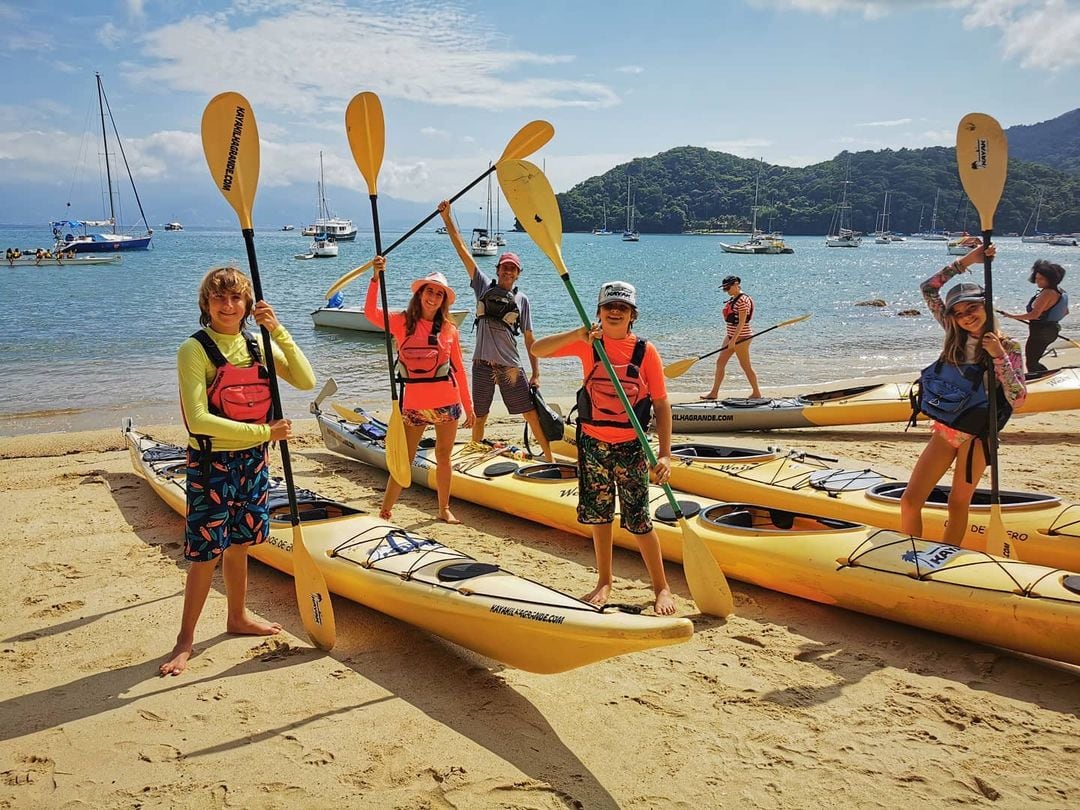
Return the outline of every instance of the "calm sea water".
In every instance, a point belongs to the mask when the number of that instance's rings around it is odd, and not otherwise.
[[[756,330],[810,312],[811,319],[764,335],[753,344],[753,360],[765,395],[774,387],[909,371],[929,363],[940,347],[941,332],[926,312],[917,288],[920,281],[949,261],[944,243],[915,241],[885,245],[866,242],[858,249],[828,249],[820,237],[790,237],[794,255],[750,256],[723,254],[717,236],[642,236],[640,243],[625,243],[617,236],[565,235],[562,250],[578,292],[590,313],[599,284],[618,277],[638,286],[641,317],[636,331],[657,343],[665,363],[701,354],[722,344],[720,279],[736,273],[756,302]],[[177,345],[198,327],[197,285],[209,267],[231,262],[247,269],[240,229],[156,232],[151,251],[124,254],[120,264],[88,267],[0,267],[0,351],[0,434],[113,426],[126,414],[145,424],[179,421],[174,362]],[[333,374],[345,396],[378,409],[389,397],[382,337],[314,327],[310,317],[329,285],[348,269],[365,263],[373,253],[373,237],[361,233],[355,243],[342,243],[338,259],[296,261],[310,241],[295,232],[257,231],[256,242],[264,293],[306,352],[322,382]],[[473,307],[467,277],[447,238],[430,231],[416,235],[389,256],[390,306],[404,306],[411,280],[435,269],[445,272],[459,293],[458,306]],[[536,335],[541,336],[579,324],[559,275],[525,234],[510,234],[508,248],[521,254],[525,267],[519,283],[532,302]],[[1064,263],[1072,276],[1078,249],[1023,244],[1015,239],[1002,239],[994,271],[995,298],[1005,308],[1020,309],[1034,290],[1026,280],[1031,263],[1043,255]],[[581,380],[577,361],[542,361],[543,386],[548,398],[567,400]],[[674,399],[704,391],[711,381],[712,360],[707,358],[669,386]],[[0,226],[0,249],[46,245],[48,227],[30,229]],[[305,416],[310,395],[282,387],[287,414]],[[733,359],[722,393],[745,396],[746,383]],[[346,289],[346,305],[361,307],[367,275]],[[886,308],[856,307],[857,301],[884,298]],[[474,340],[467,320],[462,339],[468,356]],[[1007,332],[1025,337],[1026,327],[1007,321]],[[897,317],[897,311],[918,308],[920,317]],[[481,267],[492,271],[495,258],[478,258]],[[384,244],[399,234],[386,233]]]

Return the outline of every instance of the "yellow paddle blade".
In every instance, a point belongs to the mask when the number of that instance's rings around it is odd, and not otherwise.
[[[550,260],[561,275],[566,275],[568,271],[562,257],[561,250],[562,231],[561,216],[555,195],[548,180],[538,167],[526,160],[508,160],[499,162],[496,168],[499,183],[503,194],[521,225]]]
[[[1006,531],[1003,521],[1000,504],[996,503],[991,506],[990,519],[987,526],[986,545],[986,552],[992,555],[1019,561],[1019,557],[1016,551],[1016,547],[1011,541]]]
[[[260,170],[259,136],[254,115],[247,98],[235,92],[225,92],[214,97],[208,104],[203,113],[201,129],[204,152],[210,172],[218,188],[237,214],[242,228],[252,229],[252,211]]]
[[[958,126],[956,152],[959,174],[964,189],[980,216],[981,230],[992,231],[994,215],[1002,194],[1007,172],[1007,139],[996,119],[981,113],[970,113],[963,118]]]
[[[692,598],[701,613],[725,618],[733,612],[733,597],[726,578],[717,561],[705,545],[704,541],[695,533],[685,518],[680,518],[679,523],[682,534],[683,546],[683,566]]]
[[[293,526],[293,538],[292,559],[294,580],[299,609],[306,632],[313,643],[319,648],[327,651],[332,649],[336,640],[336,627],[332,604],[323,573],[318,567],[305,545],[300,525]]]
[[[343,419],[348,422],[356,424],[363,424],[370,421],[367,417],[348,407],[335,402],[331,404],[332,409]]]
[[[798,323],[808,319],[812,316],[812,313],[808,313],[801,316],[796,317],[792,319],[782,322],[778,324],[772,328],[778,328]]]
[[[549,122],[541,120],[535,120],[522,127],[511,139],[497,162],[524,158],[534,153],[551,140],[554,135],[554,128]]]
[[[344,274],[330,287],[325,295],[327,301],[342,289],[365,272],[373,267],[374,259],[361,266],[353,269]]]
[[[666,378],[672,379],[680,377],[685,373],[697,362],[699,358],[688,358],[670,364],[664,367],[664,374]]]
[[[385,143],[385,131],[383,113],[381,103],[377,95],[371,92],[362,92],[353,98],[346,109],[345,122],[349,144],[355,161],[368,186],[369,195],[377,195],[377,180],[383,159]]]
[[[399,402],[395,400],[393,404],[392,414],[388,426],[385,444],[388,471],[393,479],[402,487],[407,488],[411,485],[411,468],[404,424]]]

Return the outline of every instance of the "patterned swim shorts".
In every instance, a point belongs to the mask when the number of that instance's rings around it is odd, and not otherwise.
[[[462,413],[462,407],[459,403],[430,409],[403,409],[402,413],[404,424],[414,427],[432,425],[449,422],[456,422],[460,420]]]
[[[185,558],[199,563],[217,559],[230,545],[249,545],[265,542],[269,533],[269,513],[268,506],[269,478],[266,445],[245,450],[216,452],[211,453],[209,480],[205,480],[201,452],[187,448],[186,485],[187,505],[185,542]]]
[[[472,395],[476,415],[482,417],[489,414],[494,395],[495,387],[498,386],[502,400],[509,414],[521,414],[535,409],[530,393],[528,377],[520,366],[507,366],[481,360],[474,360],[472,370]]]
[[[618,493],[622,527],[632,534],[647,534],[653,527],[650,514],[648,463],[640,443],[636,440],[618,443],[602,442],[581,431],[579,435],[578,459],[578,499],[577,516],[578,522],[587,525],[612,523],[615,515],[615,498]]]

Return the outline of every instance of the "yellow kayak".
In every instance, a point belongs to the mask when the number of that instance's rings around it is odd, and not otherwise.
[[[907,483],[870,469],[839,468],[832,459],[799,451],[726,445],[715,440],[672,444],[671,485],[683,491],[714,498],[750,501],[768,506],[854,521],[899,532],[900,528],[900,498]],[[1021,560],[1080,572],[1080,504],[1065,504],[1052,495],[1002,490],[1000,497],[1002,520]],[[948,516],[947,503],[951,486],[939,485],[933,490],[922,514],[925,539],[942,540]],[[982,549],[990,516],[990,489],[980,487],[973,498],[963,545]],[[552,443],[553,451],[576,459],[576,449],[572,428],[567,428],[565,440]]]
[[[687,641],[693,634],[692,622],[684,618],[637,615],[612,608],[600,608],[543,585],[516,576],[491,564],[479,562],[430,538],[386,524],[373,515],[304,490],[297,490],[305,543],[321,569],[332,592],[426,630],[512,667],[543,674],[562,672],[619,655]],[[126,419],[124,430],[134,468],[169,506],[181,515],[185,514],[185,450],[137,433]],[[270,541],[251,547],[250,556],[287,574],[292,574],[292,531],[284,483],[275,479],[270,496],[272,526]]]
[[[756,506],[752,501],[727,503],[676,493],[686,517],[728,576],[795,596],[989,644],[1080,664],[1080,575],[1030,563],[995,558],[981,552],[923,540],[838,519],[813,516],[802,511]],[[576,520],[577,486],[576,465],[568,462],[542,463],[505,458],[498,447],[488,449],[471,443],[454,446],[452,495],[527,520],[587,537],[589,531]],[[325,444],[333,452],[385,469],[385,425],[361,409],[335,408],[345,419],[313,407]],[[655,521],[665,559],[682,562],[682,536],[661,488],[651,487]],[[421,446],[413,463],[413,482],[435,489],[434,448]],[[636,540],[615,521],[614,539],[622,547],[636,549]]]
[[[758,399],[732,398],[672,404],[673,432],[679,433],[728,432],[898,422],[906,422],[912,415],[910,395],[913,382],[869,384],[828,390],[796,396]],[[1027,381],[1027,396],[1016,413],[1032,413],[1080,408],[1080,367],[1065,367],[1051,370]]]

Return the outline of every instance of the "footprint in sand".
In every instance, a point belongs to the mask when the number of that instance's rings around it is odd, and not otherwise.
[[[54,604],[47,608],[36,611],[31,614],[31,618],[42,618],[61,615],[84,606],[84,602],[80,600],[74,600],[67,602]]]

